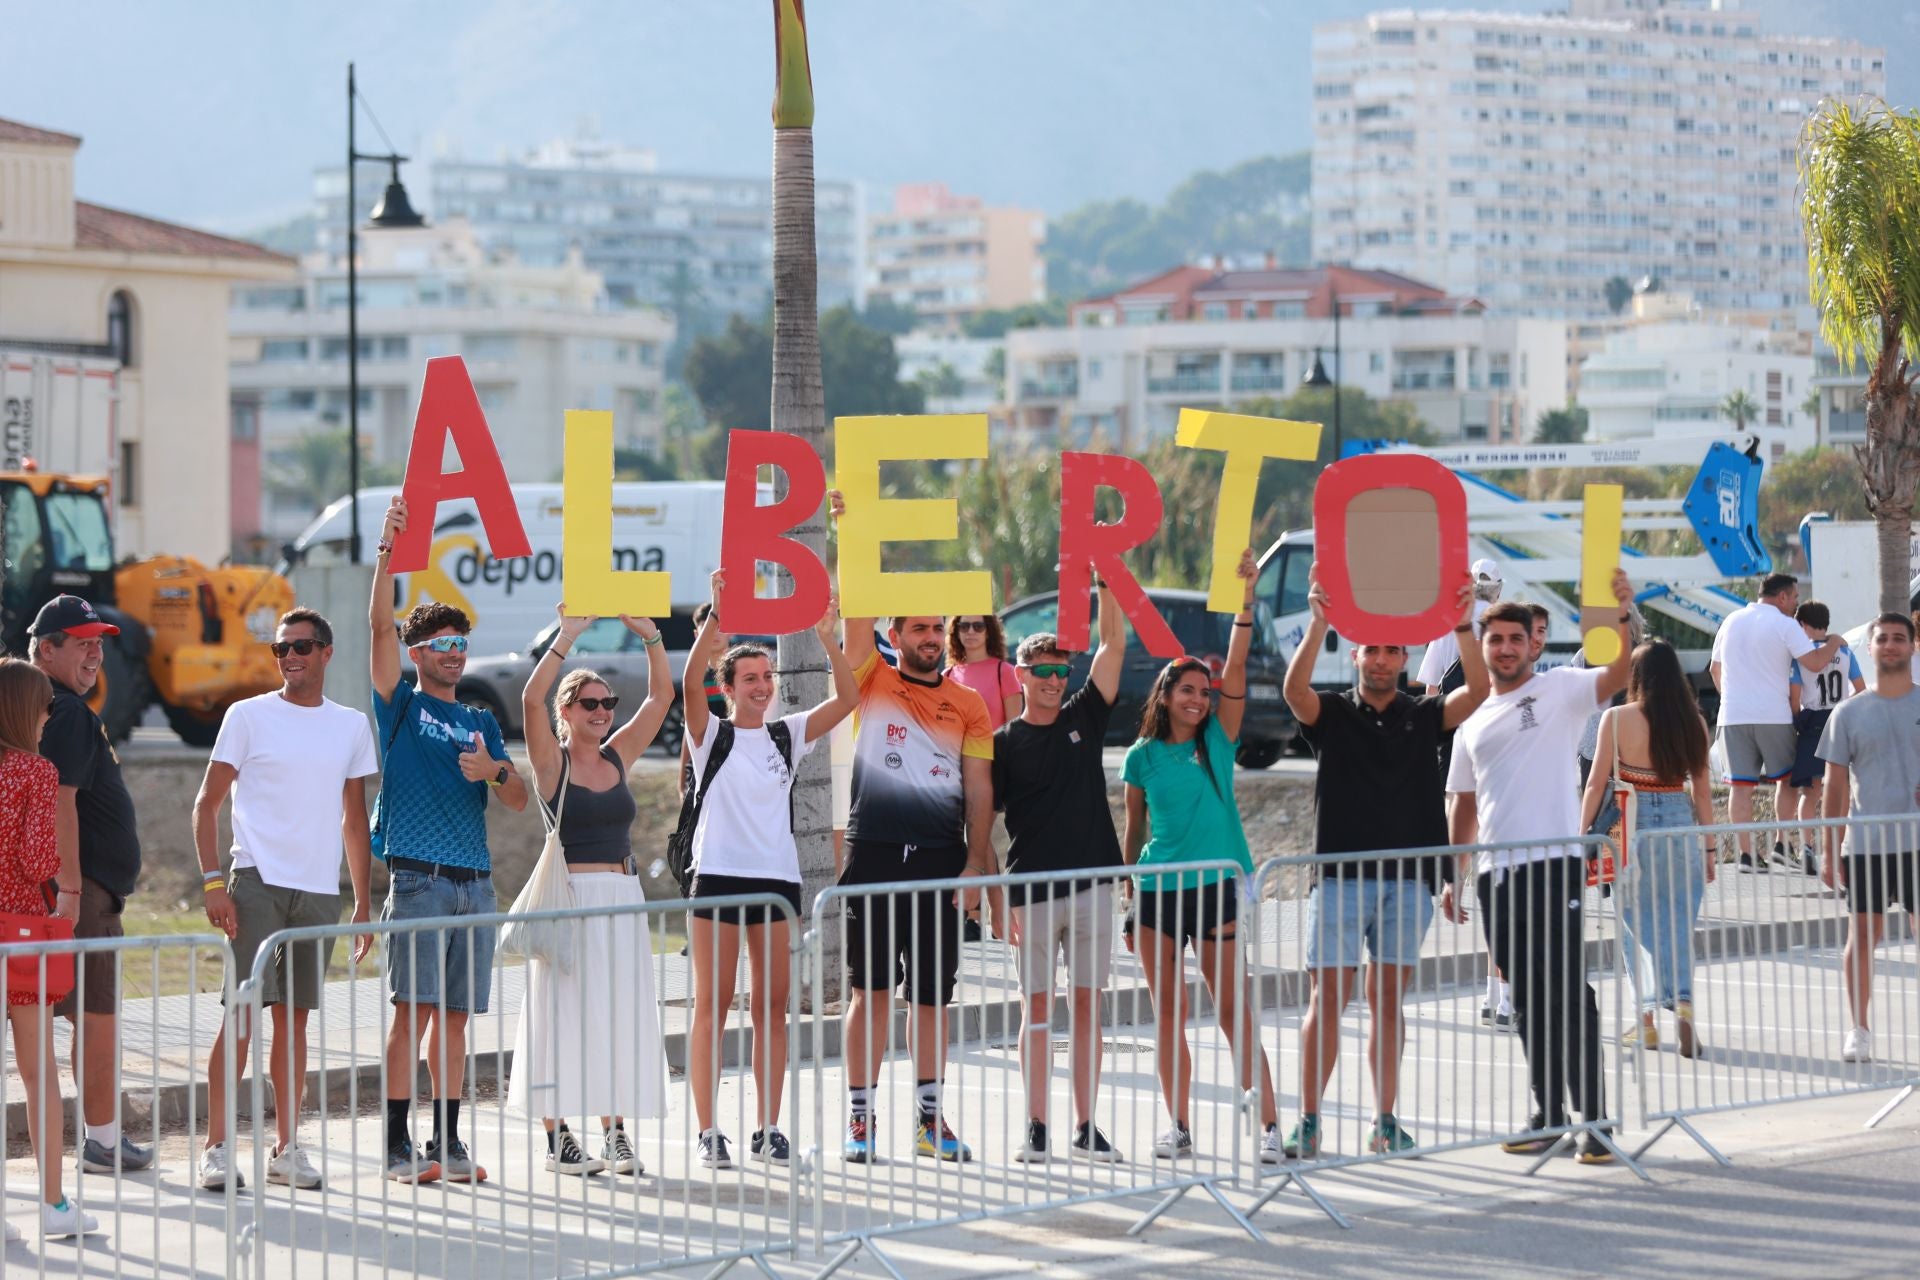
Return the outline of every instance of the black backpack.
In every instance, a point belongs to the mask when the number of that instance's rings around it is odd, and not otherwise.
[[[705,796],[729,754],[735,738],[734,726],[729,719],[717,718],[711,729],[716,736],[697,788],[691,785],[686,786],[676,827],[669,837],[667,848],[667,864],[683,897],[690,892],[693,875],[693,840],[698,827]],[[791,738],[785,721],[772,721],[765,726],[790,774],[793,768]],[[792,791],[789,787],[789,819],[791,827]],[[691,784],[690,761],[684,778]]]

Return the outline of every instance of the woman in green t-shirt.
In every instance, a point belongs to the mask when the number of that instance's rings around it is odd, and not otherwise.
[[[1253,865],[1233,793],[1234,755],[1245,708],[1246,666],[1254,623],[1251,612],[1255,566],[1251,550],[1244,553],[1238,571],[1246,586],[1246,602],[1235,620],[1214,711],[1211,673],[1204,662],[1180,658],[1161,671],[1147,699],[1138,739],[1129,750],[1122,769],[1126,804],[1123,849],[1127,863],[1151,866],[1229,859],[1251,874]],[[1261,1162],[1276,1165],[1282,1158],[1272,1077],[1249,999],[1237,939],[1237,880],[1213,869],[1138,875],[1136,950],[1143,966],[1155,1010],[1158,1077],[1174,1124],[1155,1144],[1156,1157],[1173,1159],[1194,1153],[1188,1114],[1193,1060],[1184,1032],[1186,980],[1183,951],[1191,942],[1222,1027],[1234,1049],[1242,1088],[1258,1068],[1262,1117]]]

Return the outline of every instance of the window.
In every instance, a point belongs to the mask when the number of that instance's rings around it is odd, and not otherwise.
[[[309,342],[304,339],[274,339],[263,341],[260,356],[261,362],[304,361],[309,357]]]
[[[1228,317],[1228,308],[1226,303],[1208,303],[1203,305],[1202,319],[1208,321],[1225,321]]]
[[[44,502],[49,546],[53,569],[104,573],[113,567],[112,542],[104,506],[95,495],[83,492],[49,493]],[[137,464],[137,446],[129,442],[122,445],[123,469],[126,462],[128,449],[136,449],[133,458]],[[128,475],[137,474],[130,469],[125,469]]]
[[[106,344],[124,369],[135,365],[135,352],[133,334],[132,302],[129,294],[123,290],[113,293],[108,303]]]
[[[0,496],[4,499],[5,573],[0,583],[0,597],[8,614],[25,615],[40,602],[31,599],[36,589],[36,579],[45,567],[46,548],[42,539],[39,509],[33,494],[24,483],[8,482],[0,485]]]
[[[121,441],[120,446],[119,470],[116,487],[119,507],[138,507],[140,490],[139,463],[139,443],[131,441]]]

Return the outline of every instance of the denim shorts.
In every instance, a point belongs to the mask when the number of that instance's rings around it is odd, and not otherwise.
[[[1375,963],[1403,966],[1417,964],[1422,944],[1436,911],[1430,886],[1418,879],[1393,880],[1329,877],[1323,878],[1310,895],[1308,930],[1308,968],[1359,968],[1362,958],[1362,942]]]
[[[488,1009],[496,930],[492,925],[470,926],[449,918],[445,927],[393,933],[388,940],[387,965],[392,1003],[441,1006],[450,1011],[484,1014]],[[382,920],[398,922],[494,914],[498,908],[490,876],[466,881],[408,870],[394,870]]]

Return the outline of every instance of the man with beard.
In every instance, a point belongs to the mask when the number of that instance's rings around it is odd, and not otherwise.
[[[375,720],[383,751],[383,780],[374,832],[392,878],[382,919],[396,922],[491,914],[497,911],[484,818],[490,790],[516,812],[526,807],[529,790],[508,756],[500,729],[491,712],[456,702],[456,689],[465,665],[470,622],[463,611],[443,603],[423,603],[409,612],[399,636],[416,668],[416,682],[403,681],[393,635],[394,583],[388,564],[394,537],[408,526],[407,501],[396,495],[387,513],[376,559],[369,615]],[[394,1012],[387,1040],[386,1175],[409,1183],[436,1176],[470,1182],[476,1169],[458,1134],[468,1020],[488,1010],[495,930],[490,926],[449,927],[397,933],[388,940],[388,975]],[[410,1115],[422,1034],[434,1090],[434,1140],[420,1157],[412,1141]]]
[[[1480,647],[1472,642],[1475,597],[1471,583],[1460,587],[1455,636],[1466,683],[1452,693],[1413,697],[1398,688],[1408,656],[1402,645],[1356,645],[1353,652],[1359,687],[1339,696],[1322,696],[1311,687],[1313,668],[1327,631],[1327,593],[1318,581],[1315,565],[1308,590],[1311,620],[1289,663],[1283,693],[1317,758],[1315,854],[1328,859],[1310,898],[1308,929],[1309,1007],[1302,1026],[1301,1117],[1282,1148],[1288,1158],[1315,1159],[1321,1150],[1320,1100],[1336,1066],[1340,1018],[1352,995],[1366,944],[1366,996],[1371,1013],[1369,1059],[1373,1066],[1377,1112],[1367,1146],[1373,1152],[1403,1151],[1416,1145],[1395,1116],[1399,1064],[1404,1044],[1401,1001],[1433,917],[1433,895],[1444,871],[1436,858],[1341,859],[1346,853],[1434,848],[1448,842],[1438,749],[1442,735],[1459,727],[1488,696],[1489,677]]]
[[[985,703],[976,692],[942,676],[947,631],[944,617],[893,617],[888,636],[900,656],[897,668],[882,662],[874,642],[874,618],[845,620],[845,652],[859,686],[851,803],[839,883],[849,886],[991,874],[996,868],[991,842],[993,741]],[[850,992],[846,1017],[846,1058],[851,1104],[843,1155],[851,1163],[875,1160],[872,1093],[892,1016],[892,987],[903,984],[913,1007],[910,1025],[916,1084],[916,1154],[951,1161],[970,1160],[971,1149],[954,1135],[940,1112],[946,1050],[946,1016],[957,977],[963,908],[979,895],[928,892],[848,897],[844,919]],[[833,516],[844,513],[844,501],[836,491],[829,495]]]
[[[28,633],[33,664],[50,678],[54,693],[39,749],[56,767],[59,775],[55,829],[59,858],[57,914],[76,923],[76,938],[120,938],[125,900],[135,889],[141,867],[141,853],[132,801],[105,726],[84,700],[99,679],[103,636],[118,635],[119,628],[102,620],[92,605],[78,596],[60,595],[41,608]],[[139,1146],[121,1132],[118,1117],[118,958],[112,951],[97,951],[78,957],[84,993],[77,989],[54,1009],[74,1024],[72,1065],[81,1099],[85,1136],[80,1155],[83,1172],[143,1171],[153,1163],[153,1148]]]
[[[227,709],[192,813],[208,920],[232,940],[236,974],[250,976],[260,948],[278,931],[339,924],[343,851],[353,887],[353,923],[366,923],[370,915],[370,861],[365,779],[379,770],[367,716],[324,698],[324,679],[333,651],[331,626],[321,614],[301,607],[282,616],[272,648],[283,682],[282,690],[243,700]],[[263,995],[274,1027],[270,1063],[279,1140],[267,1169],[267,1181],[303,1190],[321,1186],[322,1174],[296,1139],[307,1060],[306,1029],[309,1013],[318,1004],[333,945],[330,937],[317,945],[287,943],[273,956],[263,976]],[[224,1124],[227,1039],[224,1027],[211,1049],[207,1075],[209,1132],[201,1163],[200,1186],[211,1191],[245,1184],[232,1166]],[[223,873],[216,841],[219,809],[230,790],[233,796],[232,867]],[[234,1080],[243,1079],[251,1029],[241,1025],[232,1043]],[[371,935],[361,935],[353,949],[356,964],[371,946]]]
[[[1449,843],[1507,845],[1459,858],[1458,879],[1474,874],[1480,909],[1489,918],[1492,958],[1511,983],[1533,1099],[1530,1133],[1568,1126],[1567,1096],[1589,1124],[1605,1117],[1597,1000],[1585,973],[1583,913],[1585,862],[1579,832],[1576,747],[1587,717],[1625,685],[1629,671],[1632,588],[1623,572],[1615,571],[1612,591],[1620,606],[1618,653],[1605,669],[1562,667],[1538,673],[1533,669],[1531,610],[1519,602],[1502,603],[1485,614],[1481,640],[1494,692],[1459,730],[1446,787],[1454,796]],[[1597,1129],[1581,1133],[1575,1152],[1582,1163],[1607,1163],[1615,1154]],[[1554,1136],[1527,1136],[1502,1144],[1512,1154],[1542,1154],[1559,1140]],[[1466,920],[1465,896],[1450,882],[1441,893],[1441,909],[1450,921]]]

